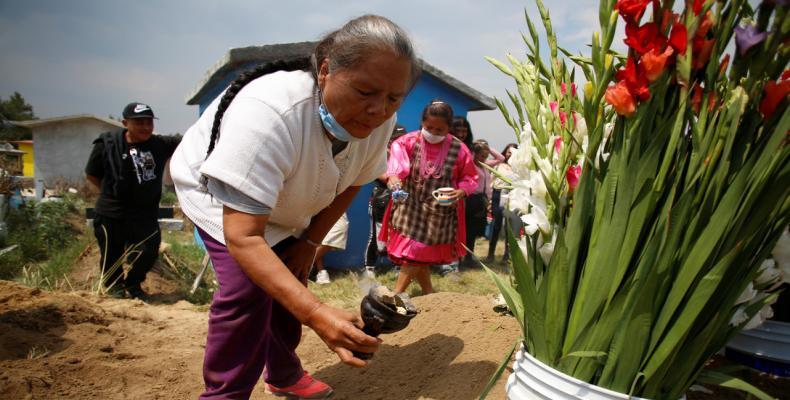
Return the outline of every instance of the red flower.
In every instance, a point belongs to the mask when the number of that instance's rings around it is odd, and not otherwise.
[[[557,137],[554,142],[554,149],[557,154],[559,154],[561,150],[562,141],[561,137]]]
[[[667,60],[674,52],[672,47],[668,46],[662,54],[656,49],[654,49],[649,52],[642,55],[640,64],[645,72],[645,76],[650,83],[658,79],[666,68]]]
[[[682,56],[686,53],[687,32],[686,27],[683,23],[675,23],[672,28],[671,35],[670,33],[669,43],[674,50]]]
[[[699,37],[695,37],[692,41],[693,59],[693,69],[703,69],[710,59],[712,51],[713,46],[716,41],[713,39],[707,40]]]
[[[713,21],[711,17],[711,11],[708,11],[704,16],[695,34],[695,38],[696,37],[704,38],[707,34],[710,29],[713,25]]]
[[[647,101],[650,97],[650,93],[648,87],[648,81],[644,70],[640,65],[638,68],[633,58],[629,58],[625,68],[617,71],[616,76],[619,82],[624,82],[632,96],[636,98],[640,101]]]
[[[566,178],[568,182],[569,186],[569,191],[573,191],[578,185],[581,173],[581,166],[577,165],[571,165],[566,172]]]
[[[605,100],[614,107],[617,113],[621,115],[628,116],[633,115],[636,110],[636,102],[635,100],[629,91],[624,81],[620,81],[615,85],[608,87],[605,93]]]
[[[719,98],[715,91],[711,91],[708,95],[708,111],[713,110],[716,105],[719,101]]]
[[[701,11],[703,6],[704,0],[694,0],[694,2],[692,8],[693,11],[695,15],[699,15],[699,14]]]
[[[774,113],[779,104],[785,99],[787,98],[790,93],[790,80],[784,79],[784,77],[788,72],[783,73],[783,80],[779,83],[772,81],[767,82],[764,88],[764,95],[760,105],[760,111],[764,116],[766,118],[770,118]]]
[[[700,85],[695,85],[692,91],[692,96],[690,102],[691,107],[695,114],[699,114],[702,100],[703,93],[702,89]]]
[[[726,54],[721,61],[720,64],[718,72],[721,75],[725,73],[728,67],[730,60],[730,54]]]
[[[671,10],[664,10],[663,15],[661,21],[660,32],[666,32],[670,25],[676,23],[678,18],[678,14],[673,14]]]
[[[640,27],[636,27],[635,25],[626,25],[626,39],[624,40],[625,44],[636,51],[640,55],[645,53],[654,48],[662,48],[667,39],[659,34],[658,26],[654,23],[650,22]]]
[[[628,24],[638,25],[639,22],[647,6],[651,0],[618,0],[614,7]]]

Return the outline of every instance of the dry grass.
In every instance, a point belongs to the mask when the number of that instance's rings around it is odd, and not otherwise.
[[[355,271],[335,271],[329,270],[333,282],[327,285],[318,285],[313,282],[309,283],[309,289],[323,301],[333,306],[349,310],[356,310],[364,294],[364,288],[367,282],[361,282],[361,276]],[[457,274],[450,274],[441,277],[438,273],[433,273],[431,277],[434,290],[438,292],[455,292],[476,295],[494,296],[499,293],[494,283],[483,269],[472,269],[463,271]],[[497,247],[495,263],[485,265],[499,273],[503,278],[508,279],[507,264],[500,262],[505,249],[501,241]],[[378,284],[394,288],[397,277],[395,270],[376,275],[376,280]],[[475,248],[475,253],[479,258],[484,258],[488,247],[488,241],[482,238],[477,241]],[[419,296],[421,292],[418,284],[412,283],[407,290],[411,297]]]

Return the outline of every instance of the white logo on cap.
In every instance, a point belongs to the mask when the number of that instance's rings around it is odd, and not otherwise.
[[[150,109],[147,105],[143,104],[137,104],[134,109],[135,114],[136,113],[139,113]]]

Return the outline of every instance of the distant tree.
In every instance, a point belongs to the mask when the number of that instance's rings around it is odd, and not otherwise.
[[[6,101],[0,97],[0,140],[8,141],[11,140],[28,140],[32,139],[32,133],[29,129],[15,126],[9,123],[9,121],[17,121],[37,119],[34,113],[32,105],[28,104],[19,92],[15,92]]]

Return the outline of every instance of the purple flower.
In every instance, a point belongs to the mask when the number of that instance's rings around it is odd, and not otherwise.
[[[743,56],[749,49],[766,39],[767,33],[758,31],[755,25],[747,24],[749,25],[743,25],[735,28],[735,36],[736,46],[740,55]]]

